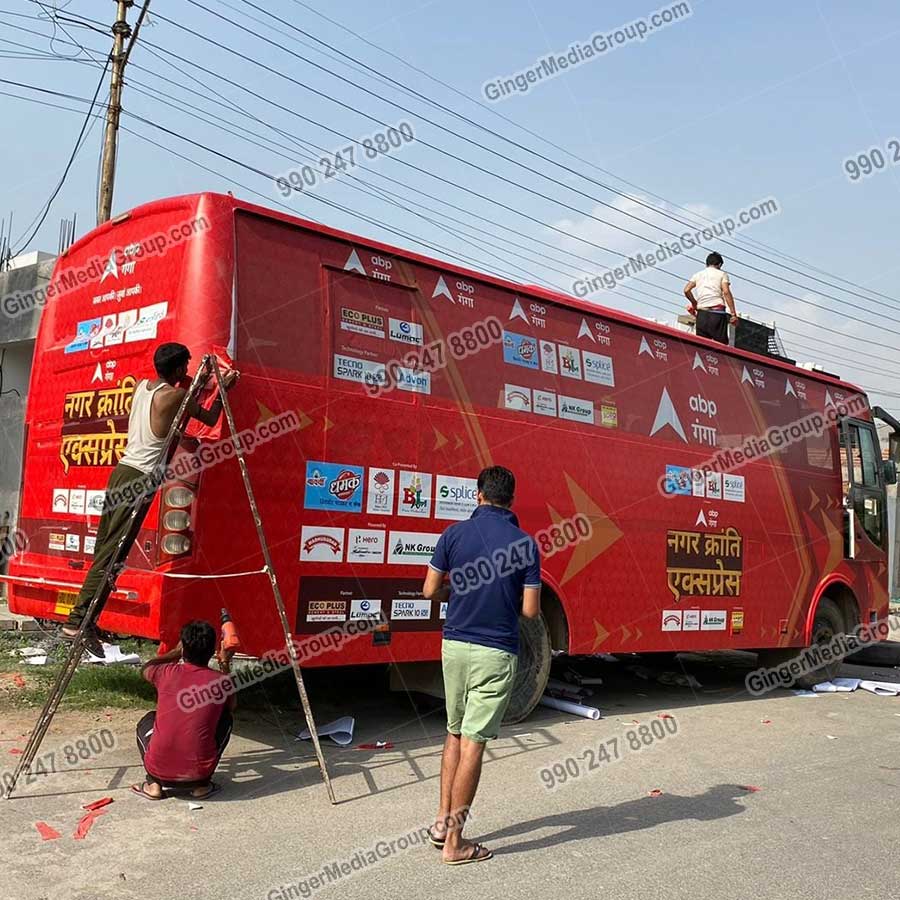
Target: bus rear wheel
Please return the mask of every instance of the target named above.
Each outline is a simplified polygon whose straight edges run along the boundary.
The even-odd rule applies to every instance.
[[[845,632],[845,619],[840,607],[832,598],[823,597],[817,607],[812,626],[810,647],[829,645],[837,635]],[[830,661],[813,671],[802,674],[794,680],[794,685],[799,688],[811,688],[816,684],[830,680],[838,675],[842,665],[842,659],[838,658]],[[799,648],[787,648],[761,651],[759,655],[760,664],[768,668],[775,668],[796,659],[801,659],[803,650]]]
[[[542,615],[532,619],[520,616],[519,629],[519,640],[520,644],[517,671],[510,701],[504,719],[504,724],[515,724],[525,719],[533,710],[543,695],[549,677],[552,658],[549,629]]]

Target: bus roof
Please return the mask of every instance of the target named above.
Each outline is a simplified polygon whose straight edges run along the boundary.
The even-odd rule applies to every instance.
[[[146,215],[157,215],[170,209],[174,212],[195,210],[205,202],[231,207],[235,211],[239,210],[293,224],[308,230],[352,243],[361,244],[375,250],[459,275],[464,278],[477,280],[524,295],[528,295],[593,315],[598,315],[672,338],[676,338],[717,353],[768,365],[792,373],[796,376],[866,394],[859,386],[832,375],[803,368],[779,359],[724,345],[655,321],[539,286],[523,284],[385,243],[381,241],[342,230],[243,200],[231,195],[212,192],[201,192],[151,201],[120,214],[85,235],[68,248],[63,257],[124,221]]]

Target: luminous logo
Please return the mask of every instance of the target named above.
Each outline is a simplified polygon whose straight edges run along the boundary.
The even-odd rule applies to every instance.
[[[306,483],[307,485],[315,487],[321,487],[325,485],[326,479],[324,475],[317,469],[314,469],[311,475],[307,478]]]

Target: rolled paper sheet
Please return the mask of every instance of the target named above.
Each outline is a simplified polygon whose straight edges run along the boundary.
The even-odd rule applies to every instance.
[[[552,697],[544,694],[539,702],[543,706],[594,720],[601,719],[601,714],[599,709],[583,705],[575,702]]]

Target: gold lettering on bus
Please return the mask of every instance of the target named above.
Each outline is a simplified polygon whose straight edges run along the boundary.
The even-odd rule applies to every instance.
[[[71,465],[78,466],[107,466],[117,464],[124,453],[127,440],[127,431],[116,431],[115,422],[110,418],[106,422],[109,432],[85,434],[66,434],[61,437],[60,458],[67,474]]]
[[[742,563],[743,539],[735,527],[726,527],[719,532],[711,533],[671,530],[667,534],[667,585],[677,603],[684,597],[740,597],[743,572]]]

